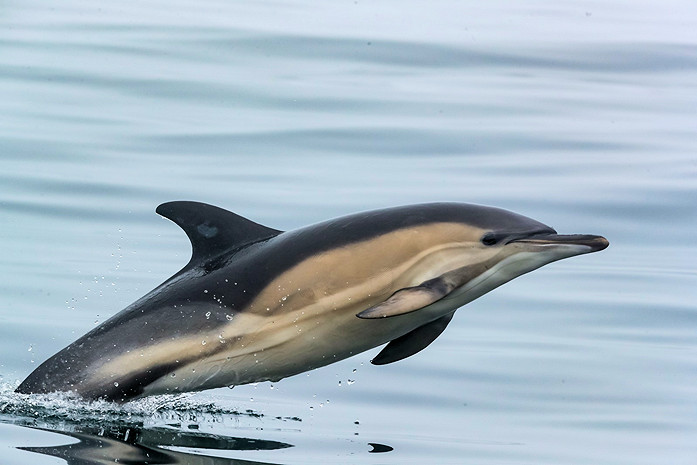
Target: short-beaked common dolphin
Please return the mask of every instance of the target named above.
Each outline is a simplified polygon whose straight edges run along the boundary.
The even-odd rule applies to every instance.
[[[156,212],[178,224],[190,238],[194,253],[185,267],[152,291],[44,362],[19,385],[17,393],[71,391],[89,399],[102,398],[119,402],[154,394],[175,393],[280,379],[329,364],[389,342],[371,362],[384,365],[411,356],[429,345],[446,328],[455,310],[509,280],[556,260],[605,249],[609,241],[595,235],[558,235],[554,229],[532,219],[502,209],[459,203],[435,203],[397,207],[358,213],[287,232],[266,227],[215,206],[195,202],[180,201],[161,204]]]

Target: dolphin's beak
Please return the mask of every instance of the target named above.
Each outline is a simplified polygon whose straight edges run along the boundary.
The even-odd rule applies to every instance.
[[[570,247],[578,250],[578,254],[596,252],[604,249],[608,247],[609,241],[603,236],[578,234],[574,235],[544,234],[535,235],[515,240],[513,242],[528,245],[535,249],[550,248],[563,248]]]

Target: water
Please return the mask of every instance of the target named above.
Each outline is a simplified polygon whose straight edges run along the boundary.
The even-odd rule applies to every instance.
[[[4,463],[98,463],[120,461],[163,463],[390,463],[687,464],[697,459],[697,323],[694,231],[697,223],[697,11],[692,2],[428,2],[62,2],[29,1],[4,3],[0,11],[0,178],[0,442]],[[205,200],[279,229],[290,229],[359,210],[436,200],[463,201],[504,207],[548,223],[561,232],[604,234],[612,243],[607,251],[556,263],[514,281],[460,310],[445,333],[428,350],[396,364],[376,368],[368,363],[377,350],[277,383],[216,390],[178,398],[155,398],[121,406],[53,396],[21,396],[12,392],[21,379],[50,355],[162,282],[188,261],[189,245],[184,233],[152,212],[159,203],[178,199]]]

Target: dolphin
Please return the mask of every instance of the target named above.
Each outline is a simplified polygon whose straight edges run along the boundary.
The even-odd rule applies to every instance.
[[[199,202],[179,201],[161,204],[155,211],[180,226],[189,237],[193,251],[189,264],[149,293],[45,361],[20,384],[16,393],[74,392],[87,399],[103,399],[122,402],[149,395],[186,392],[264,381],[275,381],[350,357],[388,342],[371,363],[381,365],[404,359],[424,349],[443,332],[457,309],[514,278],[556,260],[602,250],[610,244],[604,237],[592,235],[559,235],[553,228],[527,217],[498,208],[460,203],[434,203],[395,207],[349,215],[287,232],[263,226],[226,210]]]

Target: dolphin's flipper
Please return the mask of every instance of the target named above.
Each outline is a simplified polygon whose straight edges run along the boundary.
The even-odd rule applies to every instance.
[[[242,248],[250,244],[274,237],[282,232],[259,224],[226,210],[203,203],[187,201],[175,201],[162,204],[155,211],[162,216],[169,219],[181,227],[190,239],[193,250],[191,260],[181,272],[199,265],[224,252]]]
[[[425,348],[433,342],[445,329],[452,318],[453,312],[416,329],[398,338],[393,340],[370,362],[375,365],[382,365],[392,363],[401,360],[417,353]]]
[[[418,310],[431,304],[443,298],[455,288],[449,281],[442,278],[433,278],[417,286],[401,289],[396,292],[386,300],[357,314],[358,318],[371,319],[389,317],[406,314]]]

